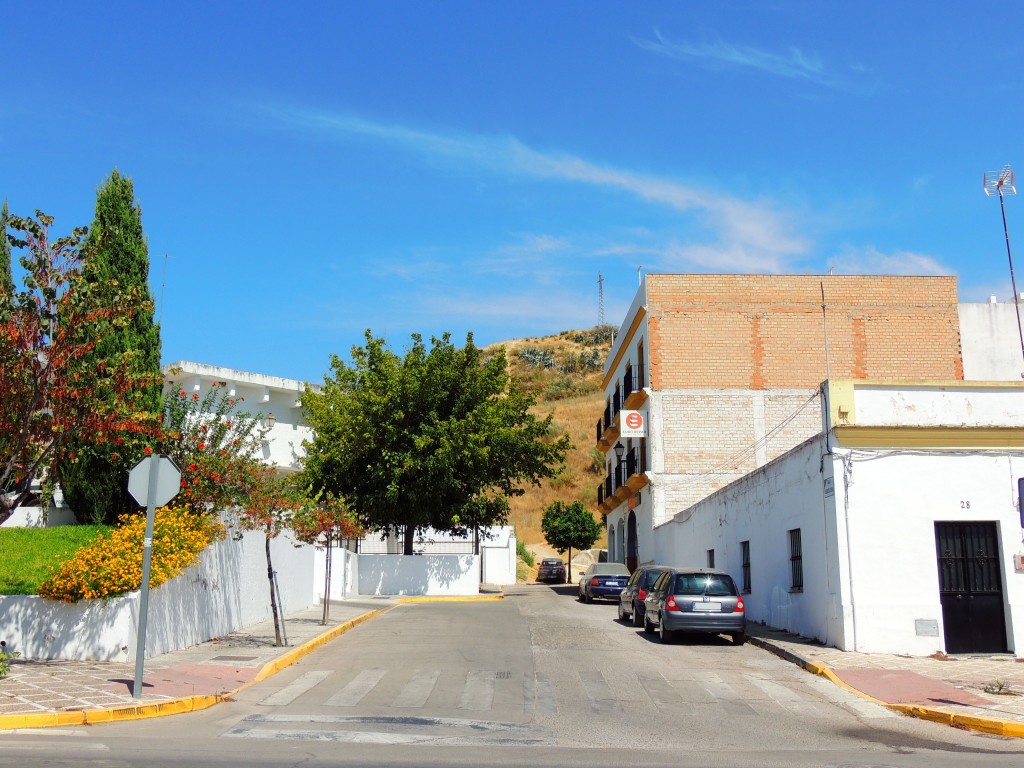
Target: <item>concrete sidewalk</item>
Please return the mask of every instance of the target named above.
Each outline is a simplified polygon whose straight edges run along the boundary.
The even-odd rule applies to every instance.
[[[751,624],[748,628],[751,642],[868,699],[901,713],[958,727],[1001,735],[1024,738],[1024,660],[1010,655],[967,655],[922,657],[846,652],[786,632]]]

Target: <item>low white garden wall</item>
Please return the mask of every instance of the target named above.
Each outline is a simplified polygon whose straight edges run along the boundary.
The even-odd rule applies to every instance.
[[[189,567],[181,576],[150,592],[146,652],[148,657],[191,646],[271,618],[264,539],[261,532],[246,532],[238,541],[230,537],[203,552],[201,562]],[[0,596],[0,640],[6,641],[6,650],[19,652],[24,658],[87,660],[134,660],[140,592],[132,592],[124,597],[67,604],[49,601],[37,596]],[[272,541],[271,555],[278,578],[284,612],[304,609],[319,602],[314,585],[314,549],[304,545],[296,547],[292,539],[285,534]]]
[[[358,594],[363,595],[450,596],[469,596],[478,595],[480,582],[479,559],[476,555],[463,554],[459,555],[359,555]]]
[[[333,548],[332,553],[332,572],[329,596],[331,600],[342,600],[358,594],[360,556],[344,548]],[[314,566],[314,589],[318,600],[323,600],[326,565],[326,551],[318,548],[315,553]]]

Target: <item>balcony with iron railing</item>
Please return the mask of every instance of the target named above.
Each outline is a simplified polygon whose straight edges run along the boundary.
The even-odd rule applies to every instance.
[[[646,401],[647,395],[645,390],[644,369],[643,365],[634,366],[631,364],[626,366],[622,381],[623,408],[629,410],[636,409]]]
[[[598,504],[601,511],[607,513],[649,483],[646,473],[646,451],[637,446],[627,450],[598,489]]]

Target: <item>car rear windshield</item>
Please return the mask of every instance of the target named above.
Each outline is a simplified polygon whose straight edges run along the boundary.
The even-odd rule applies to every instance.
[[[642,588],[646,590],[650,590],[654,584],[664,571],[662,570],[650,570],[645,573]]]
[[[626,566],[620,563],[601,563],[592,565],[592,574],[604,575],[629,576],[629,571]]]
[[[562,561],[557,559],[546,559],[542,561],[542,565],[549,566],[559,566],[563,565]]]
[[[679,595],[737,596],[738,592],[735,584],[730,576],[722,574],[691,573],[693,574],[677,574],[673,594]]]

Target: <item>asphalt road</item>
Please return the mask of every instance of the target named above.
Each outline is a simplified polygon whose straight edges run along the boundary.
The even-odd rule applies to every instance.
[[[530,586],[509,590],[504,601],[404,604],[362,625],[269,680],[240,692],[235,701],[193,715],[82,728],[0,734],[0,766],[138,766],[176,768],[187,766],[512,766],[622,765],[827,767],[844,768],[1003,766],[1024,764],[1024,742],[961,731],[894,715],[753,646],[735,647],[723,639],[686,639],[666,646],[617,620],[613,603],[579,604],[575,586]]]

